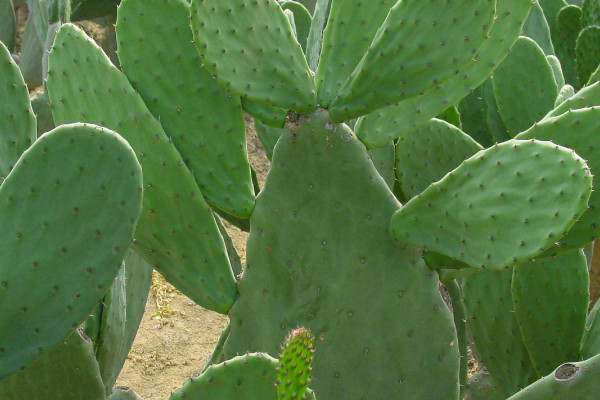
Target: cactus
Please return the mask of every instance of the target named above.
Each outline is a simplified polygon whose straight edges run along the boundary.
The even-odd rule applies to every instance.
[[[133,234],[141,206],[141,171],[133,152],[119,136],[107,130],[87,125],[71,125],[57,128],[36,141],[21,157],[0,188],[0,193],[5,211],[0,227],[4,237],[13,239],[5,241],[0,272],[0,306],[3,311],[0,324],[6,328],[0,342],[0,376],[5,377],[62,339],[72,328],[80,323],[107,289],[117,272]],[[82,156],[65,163],[64,154],[71,151],[78,152]],[[99,169],[99,164],[111,167]]]
[[[271,0],[124,1],[117,14],[120,70],[74,25],[61,26],[49,56],[47,89],[56,123],[86,122],[106,125],[129,141],[143,169],[144,199],[133,250],[199,304],[229,315],[230,321],[201,374],[184,385],[171,398],[325,398],[408,398],[452,400],[476,395],[478,380],[466,381],[466,341],[470,335],[475,356],[490,372],[480,395],[510,397],[565,361],[573,363],[595,351],[597,340],[596,313],[591,315],[584,335],[587,272],[579,249],[599,236],[592,176],[598,170],[595,135],[600,86],[595,83],[574,94],[554,32],[560,32],[559,1],[541,1],[522,30],[533,3],[529,0],[484,0],[455,2],[318,0],[312,17],[296,2]],[[109,280],[95,299],[105,296],[100,318],[87,321],[105,396],[133,395],[111,388],[135,329],[128,327],[122,280],[129,262],[107,294]],[[251,114],[271,157],[271,170],[256,199],[243,139],[242,109]],[[302,325],[316,336],[310,392],[302,393],[310,366],[285,354],[273,359],[288,331]],[[250,229],[246,267],[242,267],[217,214]],[[557,292],[568,287],[569,312],[555,311]],[[439,289],[441,279],[450,289],[453,307],[446,306]],[[539,333],[548,322],[561,327],[561,334]],[[534,292],[546,283],[551,286],[537,304]],[[536,76],[523,65],[536,63]]]

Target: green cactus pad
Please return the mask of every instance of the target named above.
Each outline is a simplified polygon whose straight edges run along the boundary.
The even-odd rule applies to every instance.
[[[210,366],[201,375],[186,382],[182,388],[172,394],[169,399],[174,400],[182,399],[191,400],[209,399],[214,400],[228,400],[232,399],[249,400],[256,400],[277,399],[277,392],[274,384],[277,378],[276,371],[278,361],[266,354],[255,353],[239,356],[219,364]]]
[[[396,146],[396,173],[401,184],[403,193],[410,198],[419,194],[432,183],[438,181],[468,158],[483,148],[470,137],[454,126],[444,121],[434,119],[410,131],[404,132],[398,139]]]
[[[144,171],[144,207],[136,232],[135,250],[183,293],[202,306],[225,314],[236,297],[235,280],[228,261],[224,244],[213,217],[190,171],[157,120],[153,118],[138,94],[131,86],[124,74],[114,67],[99,47],[79,29],[70,24],[65,24],[60,29],[49,57],[49,73],[47,88],[52,104],[53,114],[57,123],[82,120],[87,122],[103,124],[119,131],[135,150]]]
[[[585,109],[570,111],[557,117],[550,117],[528,130],[517,136],[517,139],[533,139],[552,141],[562,146],[572,149],[580,156],[586,160],[593,175],[600,175],[600,155],[597,150],[599,145],[598,132],[600,128],[600,107],[592,107]],[[589,200],[589,208],[578,220],[565,237],[561,238],[558,242],[560,250],[577,249],[592,241],[600,236],[600,191],[597,186],[597,182],[594,182],[594,190]]]
[[[588,81],[591,75],[598,67],[600,63],[600,26],[587,26],[578,35],[575,49],[577,64],[577,71],[579,82],[584,83]]]
[[[215,220],[222,236],[224,240],[228,256],[234,275],[237,278],[240,274],[242,270],[242,265],[241,260],[233,243],[233,241],[219,217],[215,215]]]
[[[277,398],[287,400],[304,399],[309,385],[312,371],[312,363],[314,355],[314,338],[308,329],[298,328],[289,332],[280,352],[277,370]]]
[[[596,400],[600,391],[600,380],[597,379],[600,372],[600,354],[584,361],[578,362],[569,362],[558,367],[554,372],[539,380],[512,396],[508,400]]]
[[[458,344],[452,317],[439,294],[437,275],[426,267],[418,250],[402,247],[389,236],[387,229],[391,216],[400,206],[373,165],[364,147],[344,124],[332,124],[324,111],[319,111],[289,124],[276,145],[270,170],[264,188],[258,196],[247,247],[247,264],[239,284],[240,294],[231,312],[231,331],[224,348],[225,359],[249,351],[261,351],[276,354],[288,330],[301,326],[309,329],[317,339],[311,386],[317,397],[325,399],[376,398],[402,399],[411,398],[445,400],[456,399],[458,395]],[[373,328],[379,326],[387,327],[374,333]]]
[[[551,372],[559,365],[570,360],[579,359],[581,341],[584,333],[589,297],[589,279],[586,259],[580,249],[553,257],[532,261],[514,267],[512,289],[516,317],[519,323],[524,342],[539,375],[543,376]]]
[[[586,209],[591,190],[591,174],[584,161],[572,151],[549,142],[511,140],[477,153],[454,170],[406,204],[392,218],[390,229],[392,236],[402,243],[423,248],[454,258],[475,268],[500,269],[523,262],[540,254],[562,237]]]
[[[431,119],[472,91],[489,77],[492,72],[503,60],[518,37],[524,22],[532,6],[532,0],[499,0],[497,4],[496,17],[487,38],[479,49],[473,60],[461,69],[459,74],[446,81],[439,83],[434,89],[414,98],[403,101],[396,105],[384,108],[366,116],[363,122],[363,134],[359,136],[369,149],[380,146],[389,140],[398,137],[401,132],[411,129]],[[410,37],[414,37],[414,33],[410,33]]]
[[[581,345],[581,358],[586,359],[594,356],[600,353],[600,315],[597,310],[600,310],[600,300],[597,300],[592,309],[587,316],[584,336]]]
[[[2,208],[0,230],[4,239],[0,249],[0,324],[3,328],[0,337],[0,379],[17,370],[61,340],[75,327],[81,323],[109,288],[129,247],[141,208],[141,192],[142,172],[133,152],[124,140],[113,132],[91,125],[76,124],[57,128],[38,139],[21,157],[0,188],[0,204]]]
[[[106,395],[92,346],[88,339],[77,330],[40,357],[26,365],[25,369],[14,374],[0,381],[0,397],[4,400],[72,400],[76,399],[95,400],[104,400]]]
[[[315,78],[317,83],[319,102],[321,106],[327,108],[335,98],[338,90],[348,78],[370,46],[377,31],[383,23],[395,1],[333,0],[326,27],[323,33],[323,39],[322,50]]]
[[[436,116],[436,118],[447,122],[452,125],[460,129],[462,125],[459,112],[456,106],[452,105],[445,110],[443,112]]]
[[[225,2],[218,0],[192,0],[191,19],[195,45],[202,56],[206,68],[226,87],[252,100],[307,114],[316,108],[316,92],[313,74],[310,70],[299,43],[295,38],[288,20],[275,0],[236,0]]]
[[[463,278],[462,286],[467,318],[467,326],[474,345],[474,352],[478,360],[482,361],[495,383],[501,391],[505,398],[531,383],[538,377],[525,346],[515,314],[511,291],[512,269],[500,271],[481,271]]]
[[[202,61],[192,42],[193,38],[189,25],[189,4],[184,0],[128,0],[120,2],[116,30],[119,46],[118,53],[122,68],[154,116],[158,119],[196,179],[204,197],[213,205],[239,218],[249,218],[254,205],[254,194],[247,151],[244,120],[239,98],[228,93],[202,66]]]
[[[558,38],[555,42],[555,46],[556,54],[561,62],[566,82],[575,87],[579,88],[579,79],[577,74],[576,55],[576,43],[578,35],[582,28],[581,17],[582,12],[580,7],[572,5],[561,8],[557,16],[557,30]]]
[[[36,138],[36,119],[29,100],[29,93],[18,66],[14,62],[8,49],[0,41],[0,178],[5,178],[9,173],[20,156],[31,144]]]
[[[494,92],[500,115],[511,137],[525,130],[544,117],[553,107],[558,91],[553,71],[542,49],[531,39],[524,37],[520,37],[512,48],[511,52],[495,71],[493,80]],[[532,75],[532,70],[537,72]]]
[[[385,21],[378,31],[366,53],[347,80],[337,92],[337,96],[329,106],[332,120],[339,122],[367,114],[375,110],[419,95],[458,75],[464,76],[463,67],[471,62],[489,33],[495,17],[496,1],[490,0],[471,0],[467,2],[427,2],[419,0],[403,0],[392,7]]]
[[[536,0],[540,4],[543,10],[544,15],[550,30],[553,42],[556,43],[558,36],[558,28],[557,17],[560,9],[568,5],[565,0]],[[574,3],[571,0],[570,3]]]

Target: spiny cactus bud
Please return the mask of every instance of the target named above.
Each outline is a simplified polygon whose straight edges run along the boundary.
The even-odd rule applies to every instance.
[[[308,398],[306,394],[312,370],[311,364],[313,359],[314,351],[313,343],[314,339],[309,329],[299,327],[289,332],[281,349],[277,371],[278,378],[276,382],[277,388],[278,398],[287,400],[294,399],[304,399]]]

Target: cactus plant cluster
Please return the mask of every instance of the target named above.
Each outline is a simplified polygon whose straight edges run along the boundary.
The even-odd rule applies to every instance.
[[[133,0],[80,2],[31,0],[33,30],[46,34],[47,63],[44,84],[56,128],[39,136],[26,85],[6,46],[0,47],[0,175],[1,228],[4,238],[0,260],[0,398],[70,399],[82,392],[90,399],[140,398],[130,390],[113,387],[139,325],[153,268],[197,304],[229,316],[229,323],[202,373],[171,395],[171,399],[534,399],[596,399],[600,393],[595,375],[600,351],[599,304],[589,312],[589,263],[582,249],[600,237],[599,195],[594,178],[599,169],[600,83],[595,83],[599,2],[569,5],[560,0],[361,1],[357,0],[278,1],[272,0]],[[110,15],[116,22],[117,63],[70,20]],[[272,164],[263,187],[259,187],[246,150],[244,112],[251,115]],[[246,265],[241,266],[222,221],[249,231]],[[468,349],[485,369],[467,377]]]

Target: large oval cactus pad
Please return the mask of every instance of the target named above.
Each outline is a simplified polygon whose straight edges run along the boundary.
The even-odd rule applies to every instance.
[[[448,400],[458,397],[458,344],[453,321],[439,294],[437,274],[426,267],[419,251],[398,245],[387,233],[388,220],[399,205],[373,165],[364,147],[344,124],[332,124],[323,110],[289,124],[276,146],[270,171],[251,220],[251,230],[248,242],[247,265],[240,282],[240,295],[231,311],[231,332],[224,349],[226,359],[250,351],[262,351],[275,355],[288,330],[303,325],[317,337],[312,386],[317,398],[331,399],[366,398],[410,398]]]
[[[135,250],[170,282],[194,301],[202,306],[226,314],[234,300],[237,290],[222,238],[218,230],[211,211],[205,201],[192,174],[159,123],[151,114],[124,74],[114,67],[106,55],[83,31],[71,24],[65,24],[60,28],[49,56],[49,72],[47,87],[55,120],[60,123],[81,121],[100,124],[119,131],[136,152],[144,172],[144,184],[143,211],[136,232]]]
[[[117,273],[131,241],[141,208],[142,172],[133,152],[124,140],[114,133],[95,126],[76,124],[57,128],[44,135],[25,152],[0,188],[0,231],[3,239],[0,245],[0,321],[0,379],[15,371],[57,343],[82,322],[108,289]]]
[[[502,269],[535,257],[552,246],[563,236],[587,208],[587,204],[591,191],[591,174],[585,162],[573,151],[549,142],[511,140],[477,153],[405,205],[393,216],[390,229],[392,236],[403,243],[446,255],[476,268]]]

